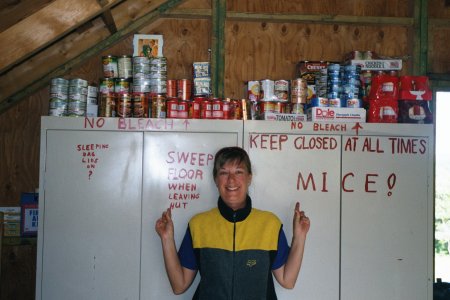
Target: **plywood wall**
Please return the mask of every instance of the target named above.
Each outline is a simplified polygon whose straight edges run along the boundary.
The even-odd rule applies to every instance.
[[[244,81],[268,78],[275,79],[292,79],[295,75],[295,64],[301,60],[319,60],[340,61],[345,53],[354,50],[372,50],[382,55],[407,57],[413,54],[413,35],[412,28],[403,26],[383,25],[340,24],[296,22],[287,23],[252,20],[236,20],[230,19],[226,21],[225,58],[225,97],[240,98],[244,96]],[[0,205],[18,205],[21,192],[34,191],[39,182],[39,140],[40,116],[47,114],[48,102],[48,86],[29,97],[0,116],[0,163]],[[363,6],[356,0],[342,1],[334,0],[287,0],[267,1],[259,0],[251,1],[227,0],[227,12],[242,12],[279,14],[369,16],[374,17],[412,17],[414,0],[379,0],[365,1]],[[174,79],[191,78],[191,67],[193,61],[204,61],[208,59],[208,51],[211,47],[211,19],[202,17],[196,17],[183,19],[161,19],[142,29],[139,33],[155,33],[164,35],[164,55],[168,60],[168,77]],[[132,34],[96,57],[90,58],[68,72],[64,77],[69,78],[79,77],[97,84],[102,76],[101,56],[108,54],[132,54]],[[444,29],[433,32],[433,48],[429,50],[433,55],[429,64],[432,71],[450,72],[450,65],[448,52],[444,41],[449,40],[450,29]],[[190,0],[178,7],[185,9],[211,9],[211,0]],[[450,14],[443,6],[429,11],[436,17],[449,20]],[[408,74],[412,69],[412,61],[406,61],[403,73]],[[78,41],[74,40],[70,47],[76,47]],[[436,4],[444,1],[432,0]],[[43,65],[46,60],[42,58]]]

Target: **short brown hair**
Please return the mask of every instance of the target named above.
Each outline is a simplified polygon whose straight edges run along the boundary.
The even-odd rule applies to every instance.
[[[213,177],[215,180],[219,169],[222,168],[225,163],[232,162],[239,164],[243,162],[249,174],[252,174],[251,162],[247,152],[243,148],[234,146],[235,147],[225,147],[221,149],[216,153],[214,161],[213,173]]]

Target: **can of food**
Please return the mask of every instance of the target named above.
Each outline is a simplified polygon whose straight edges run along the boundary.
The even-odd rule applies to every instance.
[[[213,98],[212,101],[212,119],[223,119],[223,103],[222,99],[218,98]]]
[[[55,78],[51,79],[51,85],[67,86],[69,85],[69,81],[67,79],[61,78]]]
[[[204,97],[194,97],[192,101],[189,104],[189,117],[193,119],[201,119],[201,107],[204,100],[208,98]]]
[[[189,101],[181,100],[179,100],[178,103],[178,113],[177,115],[178,119],[188,119],[189,115]]]
[[[337,97],[335,98],[329,98],[328,101],[328,106],[331,107],[337,107],[335,108],[341,107],[345,107],[346,105],[345,99]]]
[[[178,116],[178,99],[174,97],[170,98],[167,98],[166,105],[166,112],[167,118],[177,118]]]
[[[99,87],[94,86],[90,86],[92,85],[88,86],[87,91],[87,97],[90,98],[96,98],[98,94],[99,89],[97,88]]]
[[[167,96],[168,98],[173,97],[177,97],[177,81],[173,79],[169,79],[171,80],[167,80]]]
[[[146,93],[133,93],[132,95],[132,99],[133,117],[138,118],[147,118],[150,116],[149,111],[148,98]]]
[[[103,71],[103,76],[106,78],[113,78],[118,77],[118,60],[117,56],[109,55],[102,57]]]
[[[104,93],[108,94],[110,93],[114,93],[115,82],[113,78],[105,78],[100,80],[100,93]]]
[[[243,118],[242,113],[243,112],[242,105],[241,106],[242,102],[239,100],[235,99],[231,99],[230,104],[230,112],[231,116],[230,119],[236,120],[240,120]]]
[[[304,114],[305,112],[304,108],[305,104],[301,103],[293,103],[291,104],[290,113],[295,114]]]
[[[306,103],[307,101],[308,89],[306,80],[301,78],[296,78],[298,79],[293,79],[291,82],[291,103]]]
[[[201,119],[212,119],[212,101],[209,99],[205,97],[206,98],[202,98],[202,100],[200,108],[201,109],[200,116],[201,114]]]
[[[69,88],[70,86],[77,87],[83,87],[87,88],[88,86],[88,81],[83,79],[78,78],[74,78],[69,80]]]
[[[227,120],[232,119],[232,110],[231,101],[228,97],[227,99],[223,100],[222,104],[223,118],[223,119]]]
[[[181,79],[177,81],[177,91],[178,99],[181,100],[190,100],[191,96],[192,83],[191,82],[189,79]]]
[[[129,93],[130,91],[130,79],[126,78],[118,78],[114,79],[114,92],[117,93]]]
[[[275,103],[277,102],[271,101],[260,101],[262,102],[258,102],[258,110],[260,115],[264,114],[265,113],[274,113],[275,111]]]
[[[287,102],[276,101],[273,105],[273,112],[278,113],[286,113]]]
[[[132,70],[133,74],[133,78],[143,78],[149,74],[150,70],[150,62],[148,57],[133,57],[133,65]]]
[[[151,98],[151,110],[152,118],[166,118],[166,98],[164,94],[153,94]]]
[[[119,57],[118,58],[118,77],[123,78],[132,78],[133,74],[132,64],[132,60],[131,56],[127,55],[123,55]]]
[[[260,82],[258,81],[248,81],[247,86],[247,99],[248,99],[255,102],[260,100]]]
[[[313,107],[327,107],[329,106],[329,102],[327,97],[316,97],[312,99],[310,104],[312,108]]]
[[[274,82],[274,88],[275,98],[279,101],[288,101],[289,93],[289,81],[287,80],[278,80]]]
[[[87,107],[86,99],[79,101],[69,101],[68,103],[66,116],[73,117],[84,117],[86,114],[86,105]]]
[[[117,97],[115,93],[101,93],[99,99],[99,117],[116,117],[116,97]]]
[[[51,98],[49,102],[49,111],[48,115],[51,116],[65,116],[67,112],[68,103],[67,100],[61,100],[53,98]]]
[[[128,93],[123,93],[117,94],[116,92],[117,96],[117,105],[116,103],[117,111],[117,115],[118,117],[127,118],[132,117],[132,108],[131,95]]]
[[[149,82],[150,92],[156,94],[166,94],[167,90],[167,83],[165,79],[150,79]]]
[[[362,106],[362,100],[357,98],[350,98],[346,99],[346,107],[353,108],[361,108]]]
[[[260,81],[260,101],[273,101],[277,98],[276,97],[274,93],[274,81],[269,79],[265,79]]]

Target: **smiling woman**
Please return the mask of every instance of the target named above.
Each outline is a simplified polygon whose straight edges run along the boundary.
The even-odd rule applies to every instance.
[[[202,274],[193,299],[228,299],[237,297],[241,299],[276,299],[273,276],[282,287],[290,289],[294,288],[301,266],[306,238],[310,225],[309,219],[297,203],[294,210],[292,243],[290,248],[281,222],[273,213],[252,208],[252,200],[248,194],[248,188],[252,181],[252,168],[250,159],[246,151],[239,147],[226,147],[219,150],[214,157],[213,177],[219,192],[217,207],[195,215],[190,221],[178,253],[174,241],[174,227],[169,207],[155,223],[155,229],[161,239],[165,268],[174,294],[184,293],[192,283],[198,271]]]

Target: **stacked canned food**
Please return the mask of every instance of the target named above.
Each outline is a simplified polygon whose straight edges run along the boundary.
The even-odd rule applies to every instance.
[[[358,108],[362,107],[361,86],[361,82],[360,78],[361,72],[361,67],[356,65],[344,65],[343,84],[343,89],[342,93],[343,103],[342,103],[345,107]]]
[[[55,78],[51,80],[50,92],[49,107],[49,116],[65,116],[67,111],[69,85],[69,81],[63,78]]]
[[[290,81],[282,79],[278,80],[265,79],[258,81],[249,81],[247,84],[247,97],[250,102],[250,117],[253,119],[263,118],[265,113],[283,113],[290,112],[290,105],[289,101],[290,89]]]
[[[290,112],[294,114],[304,114],[305,110],[305,106],[307,103],[307,93],[308,89],[307,84],[307,80],[302,78],[296,78],[298,79],[293,79],[291,82],[291,108]]]
[[[69,80],[69,98],[67,112],[67,116],[83,117],[86,116],[87,99],[88,87],[88,82],[85,80],[77,78]]]
[[[91,117],[96,117],[98,114],[98,103],[97,99],[98,93],[98,87],[90,85],[88,85],[87,94],[86,116]]]
[[[342,105],[342,101],[341,96],[343,88],[342,87],[343,71],[343,67],[339,64],[332,63],[328,66],[327,71],[327,101],[323,101],[315,106],[320,106],[341,107],[346,105]]]

